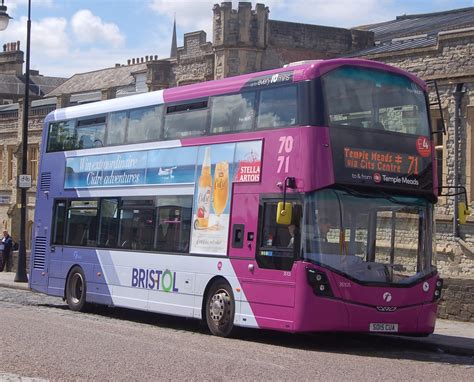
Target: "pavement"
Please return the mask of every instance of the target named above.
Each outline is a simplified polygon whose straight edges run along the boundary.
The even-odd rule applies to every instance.
[[[458,321],[437,319],[434,333],[426,337],[414,337],[386,335],[376,335],[383,337],[390,337],[390,340],[396,342],[400,345],[404,345],[424,350],[446,353],[456,355],[474,357],[474,322],[464,322]],[[28,283],[18,282],[14,282],[15,273],[11,272],[0,272],[0,287],[29,290]]]

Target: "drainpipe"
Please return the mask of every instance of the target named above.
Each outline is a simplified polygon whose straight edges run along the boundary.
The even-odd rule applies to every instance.
[[[454,188],[455,194],[459,193],[458,192],[459,180],[459,132],[461,119],[460,114],[462,99],[465,92],[463,89],[464,84],[459,82],[456,86],[456,90],[453,94],[455,99],[455,110],[454,133],[454,156],[455,160],[454,167]],[[459,239],[458,209],[458,195],[455,195],[454,198],[454,209],[453,232],[453,236]]]

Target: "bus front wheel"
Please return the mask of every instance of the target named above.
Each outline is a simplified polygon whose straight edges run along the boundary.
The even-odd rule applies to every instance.
[[[79,266],[75,266],[71,271],[67,281],[66,290],[66,300],[68,305],[71,310],[76,311],[85,311],[86,307],[86,283],[84,274],[83,270]]]
[[[232,290],[230,286],[227,282],[221,280],[214,283],[211,287],[207,295],[205,308],[207,325],[212,334],[223,337],[227,337],[232,334],[234,327],[235,302]]]

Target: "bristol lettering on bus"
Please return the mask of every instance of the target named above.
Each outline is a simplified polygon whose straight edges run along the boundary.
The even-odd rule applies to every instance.
[[[433,250],[433,210],[438,196],[425,82],[401,70],[378,62],[355,59],[334,59],[295,64],[279,69],[197,84],[163,90],[56,110],[46,118],[41,150],[40,175],[35,216],[30,285],[33,290],[65,298],[71,310],[83,311],[89,303],[124,307],[203,320],[214,335],[230,336],[236,326],[295,332],[377,332],[422,335],[432,334],[443,281],[438,277]]]

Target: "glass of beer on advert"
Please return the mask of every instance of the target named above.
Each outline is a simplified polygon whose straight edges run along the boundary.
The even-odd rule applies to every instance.
[[[224,161],[216,162],[214,175],[213,194],[213,205],[214,211],[217,217],[216,224],[219,225],[220,214],[221,215],[225,209],[227,204],[229,191],[229,167],[228,162]]]

